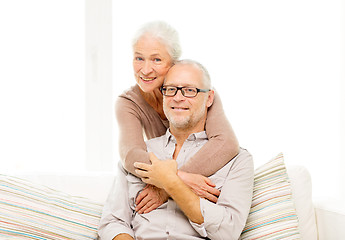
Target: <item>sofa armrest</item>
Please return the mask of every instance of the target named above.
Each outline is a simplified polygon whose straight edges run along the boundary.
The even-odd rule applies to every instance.
[[[315,207],[316,216],[318,229],[319,240],[340,239],[345,239],[345,209],[344,202],[337,200],[319,200],[314,203]]]

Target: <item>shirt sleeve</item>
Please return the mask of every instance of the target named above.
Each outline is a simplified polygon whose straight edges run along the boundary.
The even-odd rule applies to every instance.
[[[107,200],[103,208],[102,214],[98,228],[98,234],[101,240],[112,240],[116,236],[121,233],[126,233],[130,235],[134,238],[134,233],[130,225],[132,217],[132,211],[130,207],[129,198],[128,187],[125,170],[120,165],[117,176],[116,174],[116,179],[113,185]]]
[[[123,165],[126,170],[136,176],[134,165],[134,161],[138,161],[149,164],[150,163],[149,156],[146,150],[146,145],[144,140],[142,126],[140,117],[134,104],[130,100],[119,97],[116,102],[115,109],[115,113],[117,121],[119,132],[119,144],[120,142],[119,151],[121,160]]]
[[[206,176],[210,176],[225,165],[238,154],[239,150],[239,144],[234,132],[224,112],[222,104],[219,96],[216,91],[215,94],[214,101],[212,105],[208,110],[206,122],[206,131],[209,141],[183,166],[181,168],[182,171],[199,174]]]
[[[193,227],[201,236],[210,238],[211,239],[220,239],[235,240],[239,239],[241,233],[244,227],[250,210],[252,199],[254,175],[253,161],[251,155],[243,149],[240,154],[233,160],[234,162],[230,172],[227,176],[217,203],[215,204],[204,199],[200,199],[200,206],[202,214],[204,217],[204,223],[200,225],[193,223],[191,223]],[[206,231],[206,236],[204,235]]]

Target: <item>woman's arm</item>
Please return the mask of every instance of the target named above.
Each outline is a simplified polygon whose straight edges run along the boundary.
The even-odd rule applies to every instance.
[[[122,164],[127,171],[137,176],[138,176],[134,169],[134,162],[141,162],[150,164],[149,155],[146,150],[147,149],[143,135],[142,122],[137,105],[128,99],[119,97],[116,102],[115,110],[119,131],[119,150]],[[168,196],[164,190],[159,188],[145,187],[140,193],[136,200],[136,211],[140,213],[147,213],[158,207],[168,200]]]
[[[181,171],[200,174],[205,176],[209,176],[213,174],[225,165],[238,154],[239,150],[239,144],[234,132],[224,112],[222,104],[219,96],[215,91],[215,96],[214,101],[212,105],[208,110],[206,122],[206,132],[209,140],[185,165],[180,168]]]
[[[146,145],[144,140],[142,126],[140,117],[137,109],[134,103],[127,99],[119,97],[116,102],[115,109],[115,113],[117,121],[119,132],[119,151],[121,160],[124,167],[127,171],[135,175],[136,175],[134,166],[134,162],[150,163],[149,155],[146,150]]]

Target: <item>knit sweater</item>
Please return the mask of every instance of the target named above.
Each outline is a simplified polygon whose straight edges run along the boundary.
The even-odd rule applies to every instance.
[[[135,85],[123,93],[118,97],[116,102],[115,111],[119,129],[119,151],[122,162],[125,169],[135,175],[134,166],[134,162],[139,162],[150,163],[149,156],[146,150],[145,140],[160,136],[164,134],[169,126],[168,120],[163,120],[160,116],[144,99],[140,91],[139,87]],[[216,92],[212,106],[208,110],[205,128],[209,141],[191,158],[179,169],[187,172],[201,174],[205,176],[210,176],[222,167],[238,154],[239,148],[238,141],[230,124],[226,117],[218,94]]]

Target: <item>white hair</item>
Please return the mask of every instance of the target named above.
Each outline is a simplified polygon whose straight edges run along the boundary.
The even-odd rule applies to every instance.
[[[175,61],[175,65],[191,65],[195,67],[201,71],[203,75],[203,79],[204,87],[208,89],[212,89],[211,80],[209,73],[205,67],[200,63],[194,60],[188,59],[182,59],[184,60],[180,60],[176,62]]]
[[[166,45],[168,49],[167,49],[173,63],[177,61],[181,56],[182,52],[179,40],[178,32],[172,27],[167,23],[162,21],[155,21],[144,24],[139,30],[138,29],[134,37],[132,43],[133,48],[135,45],[141,37],[147,34],[151,35],[154,37],[159,38],[162,42],[162,43]]]

